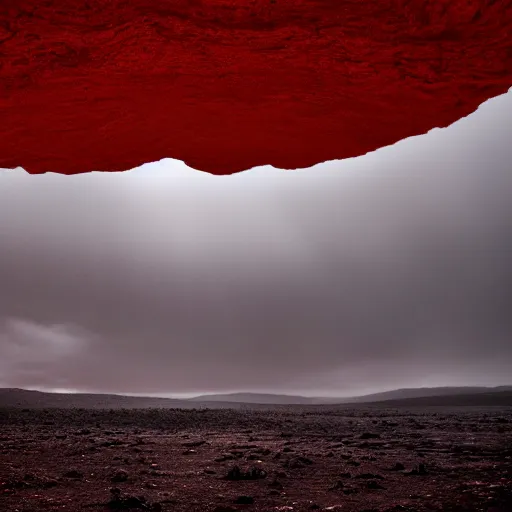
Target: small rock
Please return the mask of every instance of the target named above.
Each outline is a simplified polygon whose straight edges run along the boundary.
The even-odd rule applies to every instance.
[[[360,479],[384,479],[384,477],[382,475],[369,473],[362,473],[357,475],[353,478]]]
[[[253,504],[254,502],[254,498],[251,496],[240,496],[233,502],[236,504]]]
[[[116,472],[112,477],[111,480],[113,483],[117,483],[126,482],[128,479],[128,472],[122,469],[117,471]]]
[[[329,491],[332,491],[343,490],[344,486],[343,481],[342,483],[339,479],[334,485],[329,488]]]
[[[276,479],[274,479],[269,485],[269,487],[276,489],[281,490],[284,488],[283,484]]]
[[[201,446],[207,442],[203,440],[196,440],[198,441],[194,441],[182,443],[182,446],[189,448],[191,448]]]
[[[362,436],[358,437],[363,440],[370,439],[376,439],[380,438],[380,434],[374,433],[366,432],[360,435]]]
[[[63,474],[63,476],[66,478],[75,479],[82,479],[84,476],[85,475],[81,472],[77,470],[71,470]]]

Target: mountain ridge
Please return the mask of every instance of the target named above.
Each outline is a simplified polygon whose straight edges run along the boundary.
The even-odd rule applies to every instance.
[[[512,386],[480,387],[475,386],[426,388],[405,388],[354,397],[306,397],[298,395],[286,395],[266,393],[251,393],[247,392],[201,395],[187,399],[93,393],[63,393],[28,390],[20,388],[0,388],[0,407],[51,408],[125,409],[173,408],[182,409],[207,408],[225,408],[299,406],[339,406],[378,405],[386,406],[403,405],[424,405],[447,404],[478,405],[487,403],[491,405],[512,405]]]

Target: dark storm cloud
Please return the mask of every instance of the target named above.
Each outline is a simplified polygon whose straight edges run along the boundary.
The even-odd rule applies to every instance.
[[[21,170],[0,173],[0,385],[152,393],[248,389],[341,394],[403,385],[482,384],[507,383],[512,372],[512,263],[512,96],[511,92],[484,105],[473,115],[444,130],[435,130],[357,159],[321,164],[312,169],[290,172],[261,168],[234,176],[216,177],[188,170],[179,162],[168,160],[134,171],[113,175],[95,173],[70,177],[57,175],[29,176]]]

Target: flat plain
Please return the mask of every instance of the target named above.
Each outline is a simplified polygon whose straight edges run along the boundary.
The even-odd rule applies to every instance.
[[[236,409],[42,409],[0,408],[0,511],[7,512],[140,510],[161,511],[296,511],[325,510],[345,512],[512,511],[512,407],[420,407],[392,408],[376,405],[351,407],[243,407]]]

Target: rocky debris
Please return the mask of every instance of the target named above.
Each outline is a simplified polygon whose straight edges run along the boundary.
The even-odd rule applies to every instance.
[[[376,490],[385,489],[380,483],[375,480],[371,480],[367,482],[367,488],[369,489]]]
[[[224,505],[229,512],[256,510],[277,512],[280,507],[289,506],[295,512],[306,511],[313,502],[323,510],[330,505],[342,504],[342,512],[370,510],[375,507],[379,512],[417,512],[431,510],[466,512],[512,512],[510,461],[512,457],[512,442],[496,433],[495,413],[489,416],[487,424],[480,423],[481,412],[461,413],[454,411],[444,421],[437,414],[421,413],[422,423],[427,425],[426,435],[412,437],[407,414],[400,410],[400,425],[389,438],[390,449],[373,452],[358,451],[357,447],[332,449],[335,458],[325,458],[334,442],[345,438],[346,434],[330,435],[331,431],[346,432],[350,416],[331,414],[296,414],[295,437],[288,446],[296,451],[282,452],[281,461],[271,458],[278,450],[282,451],[287,441],[279,438],[279,413],[249,414],[212,412],[212,418],[218,417],[230,427],[204,426],[203,416],[198,414],[196,427],[184,413],[184,427],[168,427],[179,413],[152,412],[105,413],[104,427],[115,422],[126,424],[121,435],[109,439],[123,440],[124,446],[114,449],[100,449],[92,457],[87,449],[91,444],[90,436],[74,437],[77,429],[89,425],[86,411],[62,424],[56,415],[55,428],[36,427],[49,417],[32,411],[33,420],[13,425],[13,419],[0,419],[0,493],[1,511],[28,510],[35,512],[60,509],[68,503],[68,497],[79,496],[78,508],[127,512],[148,512],[163,507],[164,512],[192,510],[212,512],[217,505]],[[243,426],[257,422],[259,416],[262,421],[259,447],[227,453],[234,446],[245,446],[246,438],[241,436],[237,421]],[[128,422],[147,422],[149,417],[156,426],[144,432],[143,453],[133,454],[133,446],[137,438]],[[360,433],[371,430],[372,417],[358,411],[353,413],[353,438],[357,444]],[[207,440],[207,449],[199,448],[194,456],[181,456],[183,441]],[[311,458],[314,464],[297,470],[282,468],[283,463],[300,457]],[[122,488],[108,506],[97,492],[110,487]],[[255,475],[249,473],[252,467],[265,469],[266,481],[251,481]],[[262,459],[264,450],[272,450],[265,462],[248,462],[245,458],[261,453]],[[128,483],[110,483],[114,474],[127,470]],[[254,496],[255,504],[233,504],[238,495]],[[76,480],[62,476],[69,469],[83,474],[82,479]],[[94,447],[105,441],[103,430],[91,428],[97,437]],[[213,457],[228,453],[232,462],[214,463]],[[229,469],[236,465],[241,469],[230,476],[239,482],[225,480]],[[179,428],[185,428],[192,433],[189,439],[183,439]],[[56,441],[55,434],[67,434],[66,440]],[[349,461],[361,463],[360,468],[352,468]],[[408,444],[416,446],[413,452],[405,451]],[[420,460],[417,451],[425,452],[426,458]],[[474,425],[483,427],[475,436]],[[217,449],[213,453],[208,445],[209,441]],[[433,476],[404,476],[425,474]],[[455,446],[463,448],[452,452]]]
[[[182,452],[182,455],[192,455],[197,454],[197,451],[192,449],[189,449]]]
[[[336,483],[329,488],[329,491],[334,491],[341,490],[344,488],[344,484],[342,481],[338,480]]]
[[[419,464],[417,467],[408,472],[404,473],[405,475],[412,476],[423,476],[428,474],[425,464]]]
[[[238,496],[234,501],[235,504],[238,504],[249,505],[254,503],[254,499],[252,496],[242,495],[243,496]]]
[[[162,512],[162,507],[160,503],[151,503],[143,496],[122,496],[121,490],[115,488],[111,490],[111,500],[105,505],[111,510],[145,510],[153,512]]]
[[[264,456],[270,455],[271,454],[271,450],[267,448],[256,448],[252,450],[253,453],[260,454]]]
[[[381,480],[385,478],[383,476],[379,474],[365,473],[360,473],[362,474],[355,475],[355,477],[353,478],[360,479],[379,479]]]
[[[0,481],[0,493],[10,494],[18,490],[32,488],[38,488],[47,489],[58,486],[59,482],[55,479],[37,475],[30,473],[26,473],[23,478],[18,480],[14,479],[12,480]]]
[[[226,480],[234,481],[245,480],[256,480],[266,478],[267,474],[266,472],[260,468],[253,467],[247,471],[242,471],[240,467],[236,466],[230,469],[225,477]]]
[[[71,479],[80,479],[84,478],[84,474],[81,472],[75,469],[71,470],[70,470],[63,474],[63,477]]]
[[[327,490],[334,492],[343,492],[343,494],[348,495],[357,493],[358,491],[354,486],[346,484],[340,480],[338,480]]]
[[[101,447],[108,447],[121,446],[126,443],[121,442],[123,441],[117,440],[107,440],[109,441],[105,441],[100,444]]]
[[[201,446],[205,444],[207,442],[203,440],[195,440],[197,441],[193,441],[182,443],[182,446],[189,448],[192,448]]]
[[[271,483],[270,481],[269,487],[279,490],[283,490],[284,487],[283,484],[276,479],[274,479]]]
[[[292,469],[301,468],[305,466],[308,466],[313,464],[312,460],[306,457],[302,456],[296,456],[298,457],[293,457],[284,461],[283,466]]]
[[[235,459],[235,457],[233,454],[227,453],[226,454],[222,454],[222,455],[214,459],[215,462],[222,462]]]
[[[111,482],[116,483],[120,483],[128,481],[129,476],[127,471],[120,469],[115,472],[115,473],[111,478]]]
[[[364,432],[366,433],[361,434],[359,438],[359,439],[363,440],[372,439],[378,439],[380,438],[380,434],[368,432]]]

